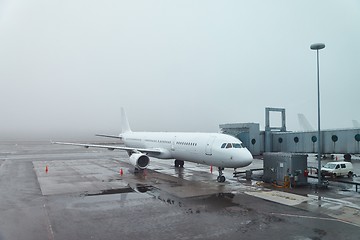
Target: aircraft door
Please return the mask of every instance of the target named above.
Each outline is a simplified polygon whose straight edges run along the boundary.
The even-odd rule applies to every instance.
[[[172,141],[171,147],[171,151],[175,151],[176,137],[177,136],[175,136]]]
[[[205,150],[205,154],[208,155],[212,155],[212,147],[214,142],[216,138],[216,136],[210,136],[207,142]]]

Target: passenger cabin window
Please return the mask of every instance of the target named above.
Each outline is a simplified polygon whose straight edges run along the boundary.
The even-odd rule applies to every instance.
[[[341,164],[341,168],[346,168],[345,164]]]
[[[339,163],[337,166],[336,164],[336,169],[339,169],[340,167]]]

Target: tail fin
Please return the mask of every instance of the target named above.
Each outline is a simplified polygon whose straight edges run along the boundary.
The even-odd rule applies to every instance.
[[[131,131],[127,117],[124,109],[122,107],[121,110],[121,121],[122,121],[121,125],[122,123],[121,128],[122,128],[121,133],[131,132]]]
[[[304,114],[298,113],[298,119],[299,123],[302,128],[302,130],[307,131],[314,131],[314,129],[311,125],[307,119]]]

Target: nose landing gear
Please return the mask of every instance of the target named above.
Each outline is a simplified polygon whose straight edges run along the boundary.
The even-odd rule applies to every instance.
[[[184,166],[184,161],[180,160],[175,160],[174,163],[175,168],[179,168],[177,167],[183,168]]]
[[[225,169],[221,167],[218,167],[219,175],[217,178],[217,181],[220,182],[225,182],[226,179],[225,176],[224,177],[222,171]]]

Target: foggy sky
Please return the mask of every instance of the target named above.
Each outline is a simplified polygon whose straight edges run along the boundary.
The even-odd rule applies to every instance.
[[[184,131],[217,132],[219,123],[258,122],[264,129],[265,107],[281,107],[286,108],[288,130],[301,130],[298,120],[298,113],[304,114],[312,126],[317,126],[316,53],[309,48],[312,43],[323,42],[327,47],[320,51],[321,120],[322,129],[345,128],[352,127],[352,120],[360,120],[359,102],[360,72],[360,2],[356,0],[340,1],[285,1],[212,1],[208,0],[154,1],[36,0],[2,0],[0,5],[0,139],[33,138],[54,139],[81,136],[92,137],[94,133],[118,134],[120,130],[120,108],[125,107],[132,130],[146,131]],[[272,114],[273,125],[280,125],[280,115]]]

